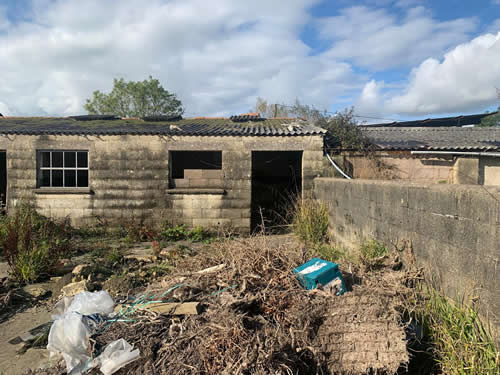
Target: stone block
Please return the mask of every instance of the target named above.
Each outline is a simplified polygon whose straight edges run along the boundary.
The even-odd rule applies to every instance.
[[[185,169],[184,172],[184,178],[187,179],[199,179],[203,178],[203,170],[199,169]]]
[[[70,283],[63,287],[61,291],[62,291],[63,296],[73,296],[79,293],[84,291],[88,291],[88,287],[87,282],[86,280],[82,280],[82,281]]]
[[[172,180],[173,184],[173,187],[176,188],[187,188],[190,186],[189,181],[191,180],[187,179],[174,179]]]
[[[188,179],[189,183],[189,187],[192,188],[207,188],[208,183],[208,179],[200,178],[191,178],[191,177]]]
[[[223,171],[221,170],[202,170],[202,178],[211,179],[217,179],[221,180],[223,177]]]

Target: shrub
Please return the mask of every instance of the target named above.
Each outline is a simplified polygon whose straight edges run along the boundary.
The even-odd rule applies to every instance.
[[[59,222],[49,219],[37,213],[33,206],[24,203],[15,211],[14,215],[7,218],[6,230],[6,234],[2,244],[3,255],[9,265],[12,276],[20,282],[25,283],[33,282],[53,272],[61,257],[70,250],[69,240],[71,235],[71,229],[67,221]]]
[[[165,223],[165,224],[161,233],[161,237],[166,240],[169,241],[177,241],[186,239],[188,236],[188,232],[183,224],[172,226],[168,223]]]
[[[214,237],[214,236],[209,230],[205,229],[200,226],[198,226],[189,231],[188,236],[189,239],[194,242],[210,242]]]
[[[476,305],[468,306],[463,301],[456,302],[442,295],[434,289],[426,289],[421,293],[426,298],[417,311],[417,318],[423,326],[425,334],[430,338],[435,356],[443,374],[475,374],[500,374],[500,365],[497,361],[498,351],[493,341],[490,333],[483,325],[479,317]]]
[[[373,239],[362,243],[360,250],[361,254],[361,261],[368,265],[375,266],[379,264],[382,260],[384,256],[388,253],[388,251],[384,244]]]
[[[297,199],[293,208],[293,229],[297,236],[306,243],[315,244],[323,242],[327,238],[328,220],[328,210],[325,205],[315,200],[309,199]]]
[[[151,241],[154,239],[155,235],[154,231],[150,229],[147,225],[145,225],[142,221],[138,222],[134,220],[130,220],[123,224],[123,230],[124,238],[127,243],[132,243],[144,241]]]

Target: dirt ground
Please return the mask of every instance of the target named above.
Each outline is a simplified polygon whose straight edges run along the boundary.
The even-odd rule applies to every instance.
[[[18,335],[50,320],[51,314],[48,306],[36,306],[28,309],[15,315],[8,320],[0,324],[0,342],[2,343],[0,353],[0,374],[5,375],[15,375],[22,374],[27,368],[34,369],[49,365],[49,352],[45,349],[28,349],[26,353],[18,356],[16,352],[23,346],[22,344],[14,345],[7,342]]]
[[[138,311],[133,323],[116,323],[94,340],[98,348],[118,338],[123,338],[140,350],[141,358],[120,370],[117,374],[253,373],[258,374],[277,373],[360,374],[368,373],[393,374],[409,362],[405,329],[398,308],[409,274],[404,270],[394,271],[390,266],[367,272],[342,269],[350,291],[341,297],[321,291],[306,291],[300,287],[291,271],[312,256],[308,250],[291,235],[274,235],[237,239],[208,245],[185,243],[171,245],[164,253],[167,258],[159,259],[148,244],[133,245],[125,253],[125,268],[116,268],[116,275],[107,276],[99,282],[100,287],[105,288],[118,300],[148,292],[163,292],[182,283],[180,287],[167,296],[169,302],[200,302],[204,308],[199,315],[172,317]],[[21,345],[6,344],[10,339],[50,319],[50,312],[63,282],[56,279],[57,287],[44,286],[54,292],[52,297],[11,316],[0,325],[0,342],[4,342],[0,357],[0,374],[21,374],[25,369],[47,368],[55,363],[48,360],[48,352],[44,349],[30,349],[23,355],[15,354]],[[217,272],[199,275],[197,271],[222,263],[226,265]],[[36,373],[57,374],[59,370],[49,369]],[[88,257],[80,256],[76,263],[90,262]]]

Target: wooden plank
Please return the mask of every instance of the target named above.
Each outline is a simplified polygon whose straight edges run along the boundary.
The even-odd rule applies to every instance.
[[[141,304],[134,306],[133,310],[145,310],[167,315],[193,315],[201,313],[201,305],[197,302],[173,303],[153,302],[155,303],[149,303]],[[118,314],[122,309],[122,312],[126,312],[129,306],[123,305],[116,305],[114,311]]]
[[[201,310],[201,305],[197,302],[186,302],[184,303],[151,303],[146,305],[142,309],[162,314],[171,315],[194,315],[199,314]]]
[[[204,274],[213,272],[218,271],[223,269],[226,265],[225,263],[211,267],[195,272],[195,274]]]

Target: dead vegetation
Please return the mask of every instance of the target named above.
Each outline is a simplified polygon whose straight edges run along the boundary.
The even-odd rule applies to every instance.
[[[300,287],[291,270],[311,258],[312,254],[291,236],[256,236],[251,238],[230,240],[214,244],[195,256],[179,259],[173,272],[159,282],[152,285],[139,295],[153,301],[184,302],[195,301],[201,303],[202,311],[199,315],[167,316],[140,309],[126,316],[134,321],[116,322],[103,332],[93,337],[96,356],[103,345],[121,337],[140,349],[141,357],[118,372],[122,374],[326,374],[340,373],[353,374],[374,371],[391,374],[408,361],[404,328],[399,313],[403,297],[411,286],[407,286],[407,279],[417,277],[413,273],[381,270],[362,277],[344,274],[353,291],[344,296],[336,297],[318,290],[309,292]],[[212,272],[200,273],[196,272],[222,263]]]

